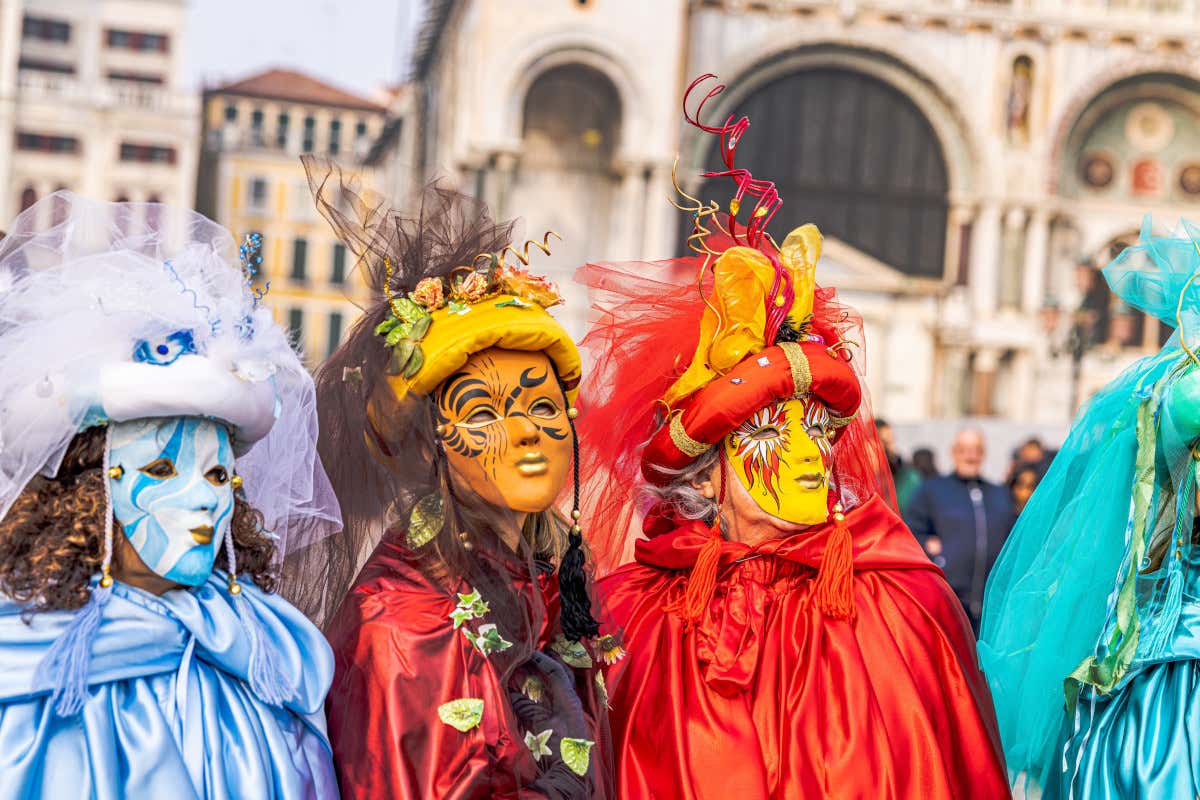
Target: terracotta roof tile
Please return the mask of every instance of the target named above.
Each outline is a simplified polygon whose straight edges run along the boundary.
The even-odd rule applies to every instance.
[[[371,111],[384,112],[384,107],[371,100],[351,93],[302,73],[285,69],[271,69],[243,79],[215,87],[208,92],[306,103]]]

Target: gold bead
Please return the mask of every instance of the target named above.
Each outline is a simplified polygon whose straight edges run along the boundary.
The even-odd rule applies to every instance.
[[[571,518],[578,521],[581,517],[581,513],[579,509],[574,509],[571,513]]]
[[[440,423],[435,426],[435,434],[439,437],[445,437],[445,426]]]
[[[106,572],[102,577],[99,582],[99,586],[102,588],[109,588],[113,583],[113,578],[109,575]]]
[[[233,489],[239,489],[243,487],[244,482],[243,478],[239,475],[234,475],[231,479],[230,483]]]
[[[567,413],[568,418],[572,420],[576,419],[579,415],[579,412],[577,408],[573,406],[568,408]]]
[[[236,596],[242,592],[242,586],[235,581],[232,577],[229,582],[229,593]]]
[[[571,526],[571,533],[577,534],[581,533],[581,527],[577,524]]]
[[[108,474],[109,477],[115,480],[119,480],[123,477],[124,471],[123,467],[119,465],[109,467]]]

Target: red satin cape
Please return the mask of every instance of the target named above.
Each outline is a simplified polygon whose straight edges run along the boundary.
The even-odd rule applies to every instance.
[[[495,667],[453,625],[449,616],[456,604],[451,593],[431,580],[409,560],[402,531],[391,531],[383,538],[325,631],[335,653],[335,677],[326,703],[327,717],[342,796],[346,800],[545,800],[545,795],[527,787],[539,774]],[[605,796],[605,763],[611,768],[607,730],[597,730],[593,670],[578,670],[576,687],[597,743],[591,755],[597,763],[597,797]],[[440,721],[437,710],[442,703],[468,697],[485,701],[481,724],[464,733]],[[542,592],[549,619],[558,618],[557,581],[544,579],[537,590],[526,580],[525,589]],[[548,622],[538,642],[544,647],[552,635]]]
[[[703,619],[691,629],[661,608],[684,593],[689,569],[710,533],[701,523],[687,523],[637,543],[636,561],[605,577],[600,588],[613,619],[624,626],[628,655],[610,671],[612,728],[618,761],[618,796],[624,799],[751,800],[849,799],[986,800],[1010,796],[991,698],[978,666],[973,637],[958,600],[895,513],[877,496],[845,515],[853,537],[855,619],[826,620],[813,602],[814,584],[830,525],[757,546],[724,541],[717,586]]]

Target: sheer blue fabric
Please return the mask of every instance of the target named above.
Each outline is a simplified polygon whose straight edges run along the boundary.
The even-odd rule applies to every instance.
[[[38,669],[46,652],[72,618],[72,612],[37,613],[26,624],[16,603],[0,601],[0,798],[89,798],[100,800],[123,798],[241,798],[252,800],[338,797],[338,791],[325,729],[323,702],[333,676],[332,652],[319,631],[287,602],[244,581],[242,595],[261,622],[263,643],[272,648],[286,696],[281,706],[264,702],[249,687],[250,640],[228,593],[225,576],[217,573],[196,589],[169,591],[159,598],[118,582],[113,585],[92,650],[87,701],[78,717],[58,717],[51,705],[52,678]]]
[[[1182,623],[1195,601],[1183,589],[1192,571],[1191,561],[1195,462],[1190,449],[1200,431],[1200,378],[1177,333],[1159,353],[1137,362],[1085,404],[1048,473],[1020,517],[992,573],[986,591],[979,654],[994,697],[1011,779],[1046,788],[1070,785],[1084,762],[1069,757],[1080,719],[1076,711],[1108,702],[1150,665],[1172,660]],[[1174,325],[1181,295],[1186,342],[1200,339],[1200,288],[1186,282],[1200,267],[1196,228],[1186,223],[1179,237],[1154,238],[1147,217],[1139,244],[1126,250],[1103,271],[1114,291],[1131,305]]]

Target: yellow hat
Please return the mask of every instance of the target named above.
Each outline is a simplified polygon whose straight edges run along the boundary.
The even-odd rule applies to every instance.
[[[507,247],[502,253],[480,255],[487,263],[481,269],[475,265],[456,268],[446,277],[428,277],[420,281],[407,297],[389,297],[390,316],[375,329],[394,351],[386,379],[397,399],[410,394],[427,395],[462,366],[474,354],[493,347],[526,352],[544,352],[553,363],[565,389],[568,403],[575,402],[582,369],[578,349],[565,329],[545,310],[563,301],[554,282],[505,263],[504,253],[511,251],[527,266],[528,242],[523,253]],[[531,243],[548,252],[544,243]]]

